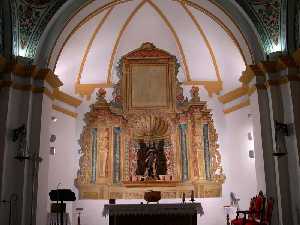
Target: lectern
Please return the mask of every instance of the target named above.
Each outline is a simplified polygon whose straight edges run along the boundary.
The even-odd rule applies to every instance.
[[[57,203],[57,205],[59,201],[61,205],[60,210],[60,225],[63,225],[63,202],[66,201],[75,201],[76,199],[75,193],[71,190],[69,189],[57,189],[55,190],[51,190],[49,194],[51,202],[52,201],[56,201]],[[57,216],[57,224],[59,224],[59,216]]]

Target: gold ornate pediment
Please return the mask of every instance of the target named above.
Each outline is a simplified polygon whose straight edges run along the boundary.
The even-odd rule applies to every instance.
[[[193,190],[196,197],[216,197],[221,196],[222,188],[225,178],[221,165],[221,159],[217,142],[218,136],[215,130],[211,112],[207,107],[206,102],[200,101],[199,90],[196,86],[191,89],[191,99],[187,100],[177,79],[178,64],[175,57],[163,50],[156,48],[152,43],[144,43],[140,48],[129,53],[121,59],[118,68],[119,82],[114,86],[113,99],[109,104],[105,99],[105,89],[99,89],[96,102],[90,106],[90,111],[85,116],[86,125],[83,129],[80,141],[82,155],[80,159],[80,169],[75,183],[80,192],[80,198],[104,199],[113,198],[141,198],[145,190],[158,190],[162,192],[162,197],[180,197],[184,192],[188,197]]]

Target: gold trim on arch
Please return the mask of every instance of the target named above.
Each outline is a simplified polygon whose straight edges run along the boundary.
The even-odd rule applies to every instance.
[[[242,49],[239,43],[231,30],[216,16],[206,9],[202,7],[196,3],[190,1],[186,1],[185,4],[199,11],[207,16],[220,26],[224,30],[234,43],[237,48],[238,48],[241,55],[243,59],[245,66],[247,65],[247,61]],[[244,40],[250,53],[251,59],[253,62],[251,52],[250,50],[247,42],[245,38]],[[181,1],[179,0],[175,0],[179,2]],[[239,32],[241,31],[238,28]],[[230,18],[229,18],[230,20],[232,19]],[[237,25],[235,24],[234,24],[235,26]],[[181,4],[183,4],[182,2]],[[192,12],[191,13],[192,15]]]
[[[145,3],[149,3],[150,6],[158,13],[161,18],[165,23],[170,30],[174,37],[178,48],[179,49],[183,64],[186,77],[186,78],[189,82],[191,80],[189,70],[187,64],[186,59],[181,43],[177,34],[175,30],[168,19],[167,18],[157,5],[150,0],[144,0],[144,1],[140,3],[127,19],[122,28],[119,34],[114,46],[112,55],[111,56],[109,65],[107,83],[109,84],[111,83],[112,73],[112,68],[115,57],[116,51],[123,33],[134,16],[137,12]]]
[[[217,3],[213,0],[208,0],[210,3],[214,5],[222,11],[231,21],[236,27],[239,31],[243,38],[246,44],[250,54],[252,62],[253,63],[255,62],[254,57],[254,56],[250,47],[249,43],[244,34],[241,30],[239,26],[235,21],[231,15],[225,10],[224,9],[219,3]],[[189,0],[188,2],[190,2]]]
[[[248,99],[246,100],[245,100],[239,103],[238,104],[231,107],[227,109],[225,109],[223,110],[224,114],[228,114],[238,110],[242,108],[246,107],[250,105],[250,100]]]
[[[221,81],[221,78],[219,69],[217,63],[217,61],[212,48],[209,41],[204,32],[202,28],[195,17],[194,16],[190,10],[186,7],[184,3],[180,2],[181,5],[185,11],[189,16],[192,20],[200,34],[204,40],[205,44],[208,49],[214,66],[217,77],[218,80]]]
[[[111,56],[108,69],[107,83],[110,84],[113,82],[111,80],[112,76],[112,68],[115,57],[116,52],[120,41],[123,34],[123,33],[132,19],[138,11],[147,1],[145,0],[143,0],[131,13],[128,18],[127,18],[120,31],[115,42]]]
[[[134,1],[132,0],[116,0],[114,1],[106,4],[102,6],[101,6],[89,14],[76,25],[68,35],[66,39],[64,41],[55,60],[53,71],[55,71],[57,63],[62,51],[67,43],[75,32],[88,22],[93,18],[101,13],[106,10],[117,5],[125,3],[129,1]],[[92,3],[95,0],[91,0],[93,1],[87,2],[76,11],[65,24],[62,30],[63,32],[65,29],[74,17],[84,8],[88,5]],[[47,66],[49,67],[50,62],[54,49],[57,44],[60,34],[56,39],[54,44],[51,50],[51,52],[50,56],[47,61]]]
[[[60,112],[64,114],[72,117],[75,118],[78,116],[78,113],[70,111],[70,110],[63,108],[57,105],[52,105],[52,109],[56,111]]]
[[[179,38],[175,30],[170,22],[164,14],[156,4],[150,0],[147,0],[147,1],[156,11],[161,17],[169,28],[173,35],[175,39],[179,49],[181,57],[182,57],[183,64],[185,71],[185,73],[187,81],[191,81],[190,74],[186,61],[186,59],[181,43]]]
[[[88,45],[87,45],[81,62],[79,72],[76,79],[76,83],[80,83],[81,76],[84,68],[84,66],[86,62],[87,57],[91,47],[96,37],[96,36],[101,28],[105,22],[107,18],[112,11],[114,7],[111,7],[106,13],[99,23],[96,27],[93,33],[91,38],[88,43]]]

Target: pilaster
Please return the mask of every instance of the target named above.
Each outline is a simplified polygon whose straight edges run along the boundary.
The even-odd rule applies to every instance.
[[[275,125],[276,121],[280,123],[285,123],[284,116],[284,111],[283,94],[281,89],[281,85],[285,82],[280,69],[276,61],[262,62],[260,65],[266,76],[267,81],[266,82],[268,93],[271,123],[272,129],[272,146],[273,152],[287,152],[286,146],[279,138],[276,142],[275,134],[276,136]],[[278,198],[278,206],[279,212],[280,224],[294,224],[292,221],[291,193],[290,192],[291,180],[289,175],[288,166],[289,161],[287,156],[282,156],[282,157],[273,155],[275,162],[275,167]]]
[[[280,203],[278,200],[278,192],[276,180],[277,180],[276,173],[276,164],[275,160],[272,155],[273,151],[273,143],[272,128],[271,115],[269,105],[269,100],[268,95],[267,88],[265,84],[266,78],[261,68],[256,65],[248,66],[246,72],[248,78],[246,83],[254,90],[250,97],[251,107],[253,115],[253,125],[254,140],[255,140],[254,144],[256,167],[256,173],[266,177],[260,177],[260,180],[264,178],[266,182],[260,181],[260,185],[263,189],[265,186],[265,192],[268,197],[273,197],[275,201],[272,220],[272,224],[279,225],[279,220],[278,208],[280,208]],[[262,163],[265,166],[262,169]]]
[[[8,202],[12,201],[12,214],[11,218],[12,224],[31,225],[36,224],[36,208],[38,188],[38,180],[41,180],[43,184],[48,182],[47,176],[43,176],[48,173],[48,154],[44,154],[49,151],[49,128],[50,114],[52,110],[53,92],[62,84],[56,76],[49,70],[39,70],[25,59],[17,58],[12,61],[8,62],[4,60],[0,65],[0,89],[1,95],[0,99],[1,111],[0,109],[1,117],[0,122],[4,125],[0,127],[2,134],[0,140],[0,144],[4,151],[0,154],[1,188],[1,199]],[[9,215],[9,207],[6,210],[0,212],[0,221],[8,225]],[[42,190],[43,197],[46,201],[48,187],[44,188],[39,188],[39,194]],[[38,175],[39,167],[47,172],[42,176]],[[14,135],[17,128],[22,130],[21,135]],[[41,155],[47,157],[42,161]],[[46,222],[46,212],[44,212],[45,217],[44,222]]]

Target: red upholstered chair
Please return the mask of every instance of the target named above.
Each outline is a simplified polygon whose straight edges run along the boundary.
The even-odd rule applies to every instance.
[[[249,210],[241,211],[237,211],[237,214],[236,219],[232,220],[231,223],[233,225],[249,225],[253,223],[253,222],[260,221],[263,217],[264,212],[264,208],[265,198],[261,192],[259,195],[251,199],[250,203]],[[241,218],[240,219],[240,214],[243,214],[243,217]]]
[[[251,201],[249,211],[237,211],[237,215],[236,219],[231,221],[231,225],[270,225],[271,223],[272,214],[274,201],[273,198],[266,199],[263,195],[259,195],[251,199]],[[243,218],[239,218],[239,214],[244,214]],[[247,217],[246,215],[248,215],[248,219]]]

